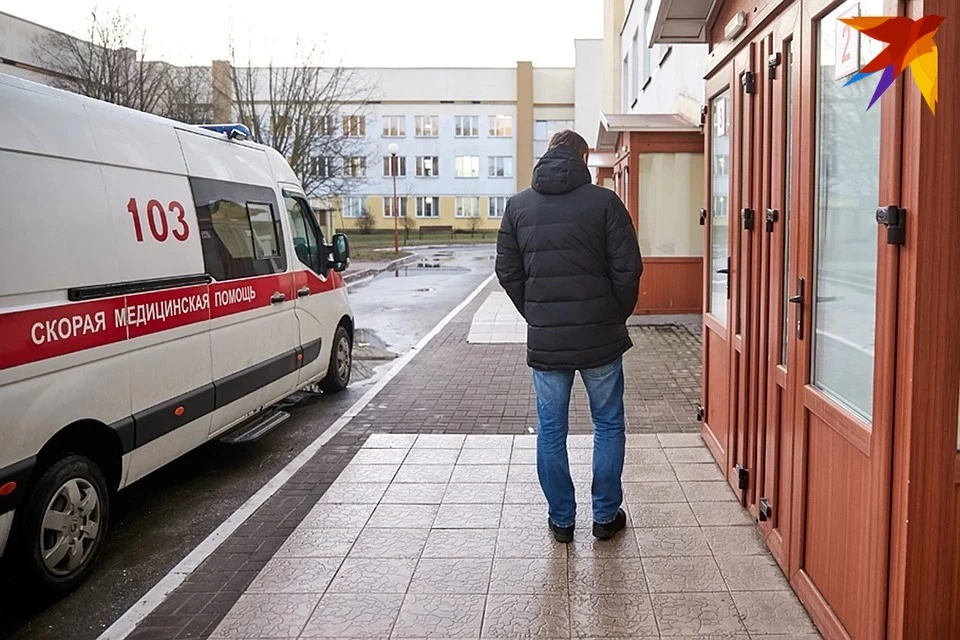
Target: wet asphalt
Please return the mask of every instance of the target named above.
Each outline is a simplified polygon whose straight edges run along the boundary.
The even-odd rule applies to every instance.
[[[358,362],[355,373],[373,377],[353,381],[344,393],[310,400],[290,411],[293,417],[256,443],[234,445],[211,441],[118,494],[113,503],[109,535],[102,556],[89,580],[69,596],[57,601],[42,601],[19,590],[15,575],[0,576],[0,640],[94,640],[255,492],[347,410],[390,365],[390,354],[405,354],[493,271],[494,246],[417,250],[426,266],[411,265],[350,286],[349,294],[358,329],[356,358],[372,357]]]

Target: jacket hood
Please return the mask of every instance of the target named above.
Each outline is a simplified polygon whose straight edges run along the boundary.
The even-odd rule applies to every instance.
[[[534,170],[531,186],[536,191],[542,194],[561,194],[571,191],[592,181],[591,175],[582,158],[570,147],[563,145],[559,145],[550,149],[541,157]]]

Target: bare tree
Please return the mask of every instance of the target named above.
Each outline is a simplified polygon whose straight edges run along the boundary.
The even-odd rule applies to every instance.
[[[90,23],[85,40],[58,32],[52,32],[40,38],[35,44],[38,57],[58,76],[53,82],[54,86],[115,104],[150,112],[155,112],[162,102],[166,88],[165,76],[166,64],[145,60],[145,32],[140,34],[140,55],[130,46],[133,38],[133,27],[129,18],[118,11],[103,17],[94,9],[90,15]]]
[[[369,163],[366,135],[372,91],[369,82],[355,70],[340,66],[318,67],[319,53],[316,49],[301,48],[298,41],[296,50],[305,52],[294,66],[285,67],[270,65],[266,67],[237,66],[235,51],[232,56],[233,66],[234,102],[240,121],[249,128],[254,139],[275,149],[283,155],[299,178],[308,195],[319,197],[339,196],[349,193],[362,183],[368,172],[377,169]]]
[[[130,17],[118,11],[103,16],[94,9],[90,15],[90,21],[85,40],[59,32],[50,32],[34,43],[37,57],[56,74],[52,84],[56,87],[123,106],[188,122],[209,122],[209,71],[196,67],[176,67],[160,60],[147,60],[146,30],[136,34]],[[139,52],[130,46],[135,40],[139,40]]]
[[[170,67],[165,77],[167,84],[166,88],[163,115],[170,118],[190,124],[209,124],[213,122],[212,74],[209,67],[187,66],[189,67]]]

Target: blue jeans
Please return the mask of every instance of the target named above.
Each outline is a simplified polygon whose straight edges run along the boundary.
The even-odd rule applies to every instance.
[[[592,499],[594,523],[607,524],[614,520],[623,500],[621,479],[625,455],[624,384],[622,357],[606,365],[580,371],[588,396],[594,428]],[[566,443],[568,432],[569,404],[575,371],[543,371],[534,369],[533,374],[539,422],[537,442],[537,466],[540,483],[549,505],[549,518],[553,524],[562,527],[574,526],[576,519],[576,504],[574,487],[570,472]]]

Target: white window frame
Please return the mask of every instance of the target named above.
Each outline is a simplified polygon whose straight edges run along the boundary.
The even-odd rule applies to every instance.
[[[513,137],[513,115],[492,115],[488,117],[488,135],[492,138],[508,138]]]
[[[334,116],[330,114],[325,115],[315,116],[317,121],[318,134],[321,136],[329,136],[333,135],[335,129]]]
[[[353,178],[365,178],[367,174],[367,158],[364,156],[343,156],[343,173],[344,177]]]
[[[357,219],[363,217],[364,202],[365,198],[361,197],[344,197],[342,204],[342,217],[346,219]]]
[[[312,165],[311,170],[318,176],[322,178],[329,178],[335,176],[335,171],[334,158],[330,156],[312,156],[311,161]]]
[[[406,156],[396,156],[397,168],[397,179],[406,178]],[[383,156],[382,171],[382,177],[387,178],[391,178],[393,177],[391,173],[392,161],[393,156]]]
[[[460,138],[474,138],[479,137],[479,116],[475,115],[460,115],[455,117],[455,137]]]
[[[434,138],[439,136],[439,116],[421,116],[415,116],[415,137],[428,138]]]
[[[480,174],[480,156],[463,155],[465,156],[455,156],[455,178],[479,178]]]
[[[343,135],[346,137],[366,137],[366,119],[364,115],[346,115],[342,117]]]
[[[439,177],[439,156],[417,156],[416,165],[416,176],[423,178],[434,178]],[[425,171],[427,164],[425,161],[430,159],[433,173],[428,173]]]
[[[383,217],[392,219],[395,216],[391,214],[394,200],[393,196],[383,196]],[[400,214],[395,217],[405,217],[407,209],[407,196],[399,196],[398,194],[397,199],[399,202],[399,210]]]
[[[417,196],[416,203],[416,210],[415,217],[419,219],[436,219],[440,217],[440,199],[436,196]],[[430,201],[432,215],[424,215],[425,205],[427,201]]]
[[[383,125],[382,128],[382,137],[387,138],[403,138],[406,136],[405,131],[406,116],[382,116]]]
[[[479,196],[463,196],[455,198],[455,218],[479,218],[481,209]]]
[[[629,53],[623,58],[622,75],[622,93],[623,111],[626,112],[630,109],[632,103],[630,63],[630,57]]]
[[[505,211],[507,202],[509,198],[508,196],[490,196],[488,203],[488,218],[494,219],[498,219],[502,218]],[[503,206],[496,206],[501,204]]]
[[[493,178],[510,178],[514,177],[514,160],[512,156],[490,156],[488,159],[488,177]]]

